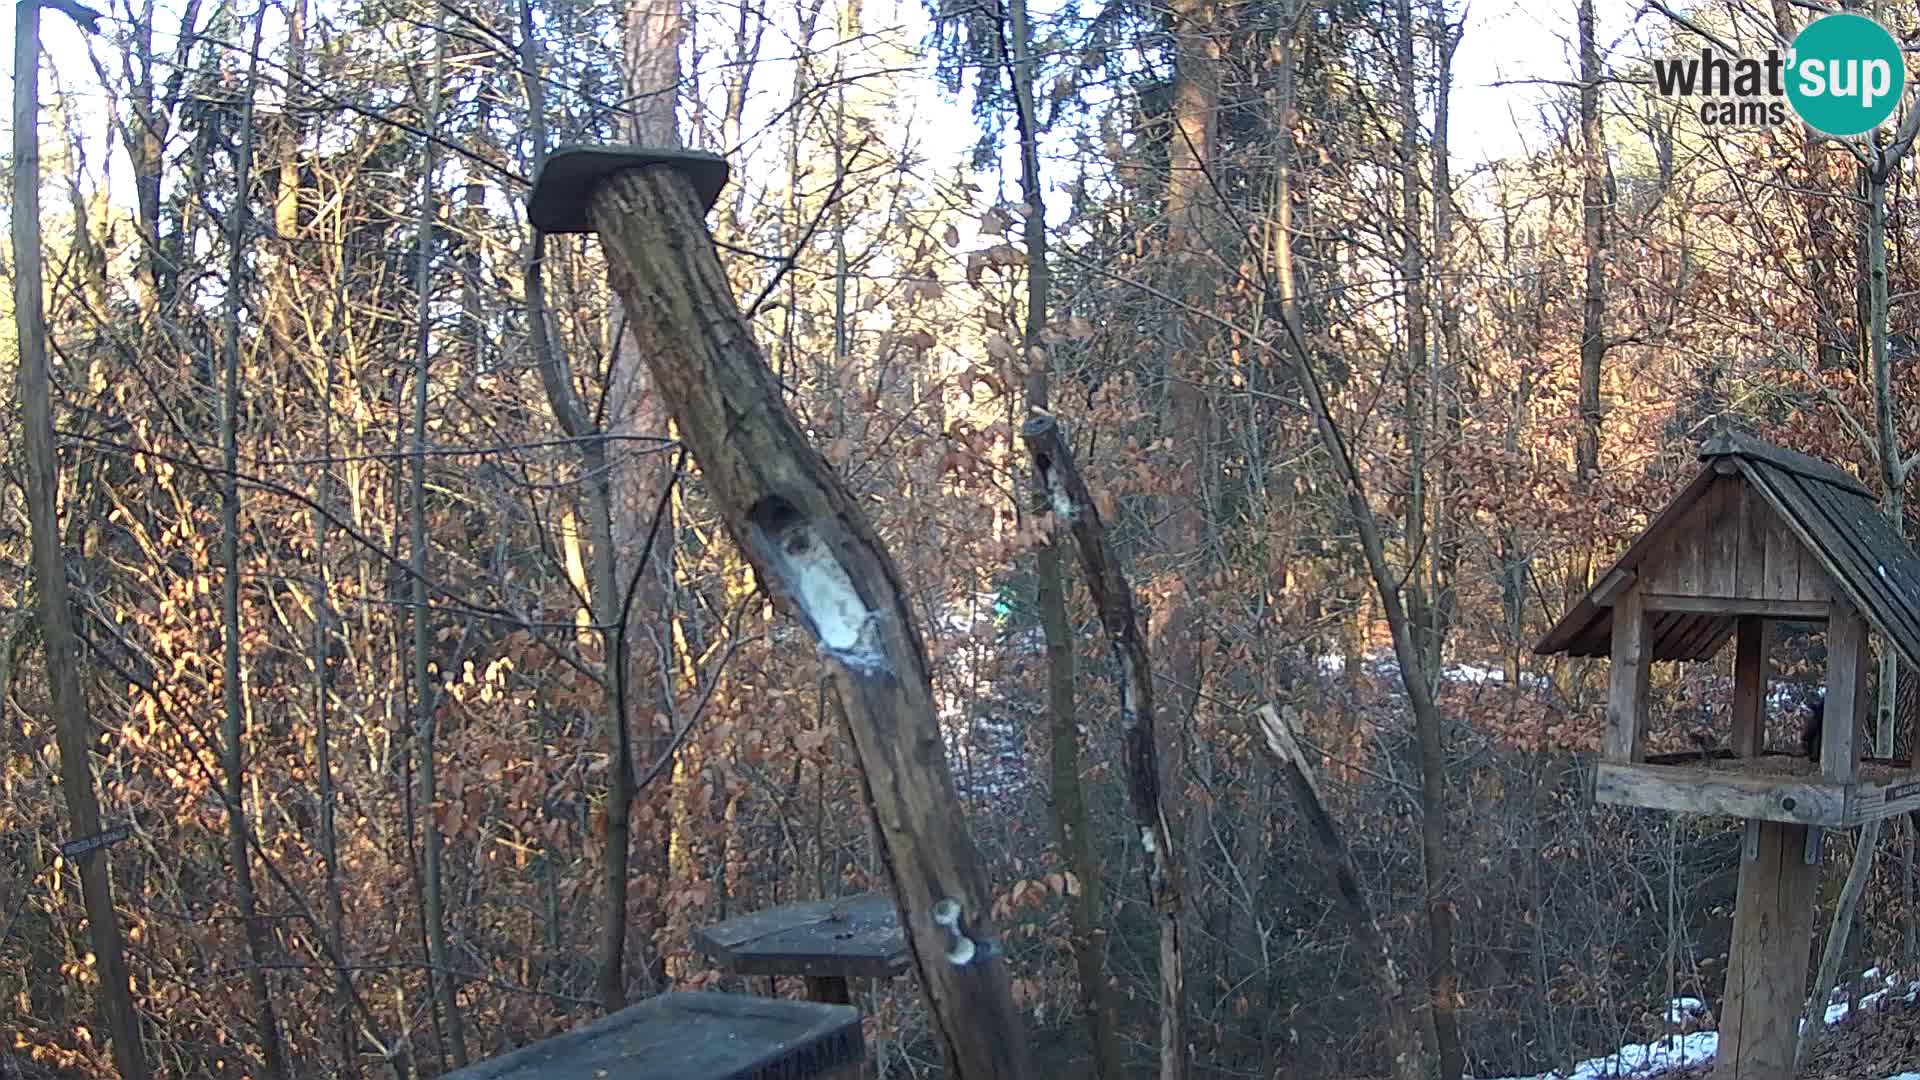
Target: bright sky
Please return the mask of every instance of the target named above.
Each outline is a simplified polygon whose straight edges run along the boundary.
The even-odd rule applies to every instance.
[[[1555,88],[1523,80],[1568,80],[1577,69],[1575,0],[1467,0],[1467,23],[1455,61],[1450,140],[1456,175],[1475,165],[1521,153],[1542,143],[1539,102]],[[1603,56],[1629,32],[1637,5],[1626,0],[1596,0],[1597,34]]]
[[[1467,29],[1457,56],[1452,139],[1456,176],[1490,160],[1522,153],[1542,142],[1539,104],[1554,88],[1525,80],[1566,80],[1574,68],[1574,0],[1467,0]],[[89,137],[97,138],[105,134],[104,120],[97,111],[106,101],[92,73],[81,35],[63,15],[49,11],[41,17],[47,62],[85,113]],[[963,102],[923,101],[915,111],[934,120],[945,137],[937,140],[940,150],[962,155],[970,149],[975,136]],[[1602,52],[1632,33],[1635,5],[1630,0],[1598,0]],[[10,36],[13,6],[0,4],[0,25]],[[911,83],[930,95],[936,93],[931,76]],[[0,70],[11,75],[12,49],[0,54]],[[124,165],[114,169],[117,189],[126,177]],[[111,49],[104,38],[95,42],[96,49]],[[95,171],[100,163],[96,156],[89,162]],[[42,86],[51,95],[51,79]],[[920,7],[902,3],[902,10]]]

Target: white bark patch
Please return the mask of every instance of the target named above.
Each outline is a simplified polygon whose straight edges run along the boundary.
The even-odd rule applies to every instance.
[[[1072,524],[1077,519],[1078,507],[1068,491],[1057,470],[1049,469],[1046,475],[1049,502],[1055,514],[1065,523]]]
[[[886,670],[887,663],[878,641],[878,615],[866,603],[832,549],[812,523],[803,519],[791,504],[774,496],[758,503],[750,516],[761,535],[761,546],[823,651],[852,667],[869,674]]]
[[[1141,840],[1145,851],[1149,854],[1155,854],[1157,850],[1157,844],[1155,832],[1152,828],[1142,826],[1140,830]]]
[[[1138,704],[1135,700],[1134,687],[1134,675],[1131,657],[1126,650],[1115,645],[1114,652],[1121,668],[1119,687],[1120,707],[1123,721],[1130,724],[1136,715]]]

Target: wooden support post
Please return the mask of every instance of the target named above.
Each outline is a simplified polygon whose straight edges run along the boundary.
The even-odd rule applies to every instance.
[[[1642,594],[1636,584],[1626,588],[1615,601],[1612,616],[1612,646],[1604,756],[1607,761],[1633,763],[1643,760],[1644,753],[1652,645]]]
[[[1845,597],[1835,597],[1827,628],[1827,682],[1824,705],[1820,759],[1822,778],[1831,783],[1851,783],[1858,778],[1857,737],[1866,696],[1865,687],[1868,656],[1866,621]]]
[[[927,657],[897,569],[857,502],[799,428],[738,307],[703,218],[725,176],[724,164],[710,155],[606,148],[559,151],[544,164],[530,198],[529,218],[547,231],[596,230],[638,348],[701,473],[711,501],[772,599],[810,633],[838,688],[905,937],[949,1074],[957,1078],[1025,1077],[1031,1072],[1024,1024],[1012,1001],[1007,965],[992,924],[989,893],[949,769],[930,685]]]
[[[1738,891],[1714,1080],[1792,1080],[1804,986],[1807,975],[1818,870],[1802,861],[1808,826],[1771,822],[1748,823],[1758,834],[1758,857],[1741,863]]]
[[[1859,723],[1866,702],[1867,624],[1855,607],[1843,596],[1834,597],[1827,630],[1828,671],[1821,732],[1820,757],[1822,779],[1830,783],[1852,783],[1858,779],[1858,751]],[[1814,828],[1808,833],[1804,859],[1810,866],[1821,863],[1822,831]]]
[[[1739,757],[1757,757],[1764,747],[1765,725],[1764,718],[1768,644],[1770,625],[1765,619],[1755,616],[1741,616],[1736,623],[1735,667],[1732,708],[1732,750]],[[1743,827],[1742,863],[1756,861],[1760,848],[1760,820],[1748,819]]]
[[[1760,755],[1764,742],[1764,714],[1767,680],[1768,641],[1770,625],[1766,619],[1744,614],[1737,620],[1732,715],[1732,750],[1738,757],[1754,757]]]
[[[832,1004],[851,1004],[850,984],[846,978],[837,976],[806,976],[805,981],[805,995],[807,1000]]]

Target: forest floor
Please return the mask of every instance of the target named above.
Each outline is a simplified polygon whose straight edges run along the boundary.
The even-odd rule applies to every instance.
[[[1801,1080],[1920,1080],[1920,1052],[1920,983],[1907,983],[1904,990],[1892,989],[1899,984],[1887,979],[1888,988],[1865,996],[1855,1016],[1844,1002],[1828,1007],[1829,1028],[1810,1064],[1801,1071]],[[1653,1043],[1621,1047],[1615,1054],[1580,1063],[1566,1080],[1605,1080],[1617,1077],[1638,1080],[1708,1080],[1712,1073],[1718,1034],[1711,1031],[1695,1031],[1674,1035]],[[1553,1073],[1512,1080],[1558,1080],[1563,1074]]]

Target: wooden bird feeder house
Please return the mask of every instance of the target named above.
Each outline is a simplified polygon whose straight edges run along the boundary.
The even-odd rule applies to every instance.
[[[1827,462],[1738,435],[1719,435],[1701,447],[1702,470],[1535,648],[1539,654],[1611,658],[1603,754],[1595,772],[1595,799],[1606,804],[1742,818],[1746,830],[1715,1080],[1790,1080],[1809,958],[1822,829],[1853,826],[1920,808],[1920,780],[1905,763],[1861,757],[1857,738],[1866,703],[1867,636],[1871,629],[1908,664],[1920,664],[1920,560],[1883,517],[1873,496],[1860,482]],[[1712,659],[1731,638],[1736,645],[1729,745],[1717,750],[1655,755],[1646,753],[1651,662]],[[1825,624],[1827,655],[1825,710],[1817,763],[1764,746],[1769,629],[1774,622]]]

